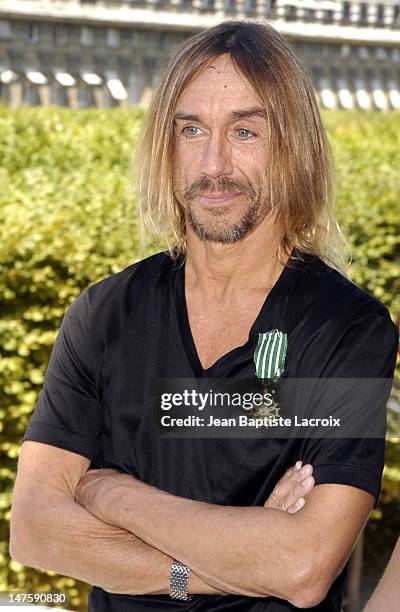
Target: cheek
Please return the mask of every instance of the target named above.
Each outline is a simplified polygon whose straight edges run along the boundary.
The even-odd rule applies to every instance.
[[[197,176],[196,174],[198,167],[198,163],[201,158],[198,151],[194,151],[194,147],[176,147],[173,164],[174,178],[178,183],[182,181],[186,183],[192,179],[192,178]]]
[[[232,157],[236,162],[249,169],[253,168],[255,172],[256,171],[260,172],[266,162],[266,152],[265,147],[260,144],[248,144],[247,146],[237,147],[232,148]]]
[[[260,148],[256,148],[246,154],[237,155],[233,161],[234,168],[236,168],[239,172],[245,176],[253,183],[260,184],[264,182],[267,174],[267,162],[264,150]]]

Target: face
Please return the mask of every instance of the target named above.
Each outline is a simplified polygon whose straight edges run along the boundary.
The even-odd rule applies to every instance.
[[[262,104],[255,91],[235,67],[229,55],[225,54],[208,64],[193,80],[183,93],[179,101],[174,120],[174,195],[184,209],[188,224],[201,239],[213,242],[232,243],[241,239],[256,228],[266,216],[270,210],[265,191],[265,180],[267,160],[267,119]]]

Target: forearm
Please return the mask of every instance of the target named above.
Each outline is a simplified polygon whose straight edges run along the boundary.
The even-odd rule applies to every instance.
[[[156,494],[154,502],[143,498],[142,509],[151,507],[150,513],[144,520],[140,512],[134,512],[133,517],[126,516],[133,532],[150,544],[188,564],[201,578],[221,589],[247,596],[267,596],[290,597],[292,580],[295,576],[292,561],[296,555],[296,551],[287,546],[288,532],[293,531],[290,542],[296,542],[298,538],[293,526],[294,517],[280,511],[259,507],[229,507],[203,503],[170,496],[166,505]],[[271,587],[268,593],[265,589],[265,576],[267,572]],[[265,550],[265,543],[269,540],[269,555]],[[268,538],[268,532],[274,537]],[[279,538],[279,533],[286,537]]]
[[[294,516],[278,510],[260,507],[230,507],[204,503],[171,495],[127,476],[108,485],[108,490],[91,488],[96,500],[87,502],[92,508],[101,506],[103,512],[102,519],[130,531],[151,545],[187,564],[203,580],[226,592],[251,596],[264,596],[273,595],[287,599],[297,585],[298,575],[294,568],[302,566],[300,539]],[[271,587],[269,593],[265,591],[266,574]]]
[[[62,575],[70,576],[113,593],[130,595],[147,594],[168,594],[171,557],[143,541],[129,531],[103,522],[76,503],[69,495],[49,489],[46,495],[42,490],[39,497],[32,496],[29,501],[23,504],[16,499],[11,521],[11,552],[14,559],[27,566],[52,570]],[[189,585],[192,593],[217,594],[222,593],[191,572]],[[18,509],[18,502],[20,508],[29,507],[29,514]]]

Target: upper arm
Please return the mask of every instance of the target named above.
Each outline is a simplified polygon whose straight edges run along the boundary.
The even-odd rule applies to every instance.
[[[306,557],[305,563],[309,569],[308,578],[309,591],[317,595],[316,599],[320,601],[326,594],[335,579],[343,569],[374,504],[374,498],[372,494],[364,490],[351,486],[340,484],[322,484],[314,487],[307,497],[305,506],[293,517],[296,521],[298,533],[301,533]]]
[[[35,521],[35,514],[51,508],[51,502],[55,496],[74,499],[75,490],[78,483],[90,465],[90,460],[83,456],[48,444],[27,440],[22,443],[18,464],[17,474],[13,492],[10,529],[10,552],[12,557],[19,555],[18,551],[30,545],[32,534],[32,521]]]
[[[37,491],[42,486],[48,486],[68,494],[74,495],[77,484],[87,470],[90,464],[90,459],[76,453],[41,442],[27,440],[22,443],[18,464],[17,476],[15,486],[22,490],[34,487]]]

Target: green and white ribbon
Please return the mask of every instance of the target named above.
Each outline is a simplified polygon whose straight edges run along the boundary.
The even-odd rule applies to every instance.
[[[274,380],[278,378],[283,374],[287,347],[287,334],[276,329],[263,333],[259,333],[258,343],[254,355],[254,361],[256,369],[256,374],[259,379],[270,379]]]

